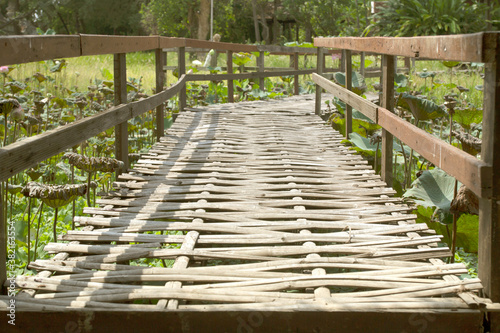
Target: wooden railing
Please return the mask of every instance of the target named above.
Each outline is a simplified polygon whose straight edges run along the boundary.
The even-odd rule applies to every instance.
[[[4,181],[15,175],[92,137],[115,126],[115,157],[125,163],[125,170],[128,166],[128,130],[127,121],[150,110],[156,109],[156,132],[158,140],[164,133],[164,114],[163,103],[179,93],[179,110],[186,108],[186,82],[201,80],[228,80],[228,101],[233,102],[233,80],[252,78],[259,78],[260,87],[264,87],[264,78],[268,77],[290,75],[294,75],[294,93],[299,94],[299,75],[312,74],[316,69],[298,69],[298,55],[317,54],[316,48],[264,46],[212,42],[179,38],[172,38],[156,36],[150,37],[107,36],[95,35],[79,35],[77,36],[14,36],[0,37],[0,66],[63,58],[109,54],[114,54],[114,86],[115,106],[105,111],[26,139],[8,145],[0,149],[0,181]],[[127,103],[127,82],[126,53],[155,50],[156,95],[135,102]],[[186,74],[186,48],[201,48],[225,51],[227,55],[227,74]],[[232,56],[234,52],[260,52],[257,61],[259,71],[239,74],[233,73]],[[165,58],[164,49],[176,48],[179,55],[177,65],[180,79],[172,86],[165,90]],[[264,60],[265,52],[273,55],[286,54],[294,57],[294,66],[293,70],[266,71]],[[6,279],[6,248],[7,236],[4,231],[7,221],[3,221],[2,205],[0,205],[0,286]]]
[[[484,285],[486,294],[494,301],[500,301],[500,120],[500,33],[479,33],[467,35],[400,38],[377,37],[365,38],[316,38],[314,42],[320,54],[324,47],[344,50],[348,55],[352,52],[369,52],[383,55],[382,92],[381,107],[373,104],[353,93],[349,85],[344,88],[322,77],[320,71],[312,77],[317,85],[316,104],[316,114],[320,112],[322,88],[326,90],[349,105],[346,111],[346,135],[352,132],[352,108],[357,109],[383,128],[382,139],[382,161],[381,176],[388,184],[392,185],[393,164],[393,135],[402,141],[435,165],[454,177],[476,193],[480,199],[479,254],[479,275]],[[483,131],[481,156],[480,160],[414,126],[394,114],[394,96],[395,60],[397,56],[441,60],[448,60],[485,63],[485,74],[483,116]],[[351,83],[352,68],[348,65],[346,69],[346,82]],[[346,63],[351,63],[347,57]]]

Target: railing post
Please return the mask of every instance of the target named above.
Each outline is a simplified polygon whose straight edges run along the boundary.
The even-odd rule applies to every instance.
[[[299,75],[294,75],[294,95],[299,95]],[[299,68],[299,63],[298,65],[299,59],[299,53],[297,52],[295,52],[293,56],[293,67],[296,72]]]
[[[345,71],[346,89],[352,91],[352,52],[349,50],[344,50],[345,60]],[[346,103],[345,118],[345,122],[346,138],[349,139],[349,134],[352,133],[352,107]]]
[[[395,57],[391,55],[383,55],[382,60],[382,107],[392,112],[394,108],[394,89],[395,67],[394,63],[395,61]],[[392,186],[393,178],[393,135],[382,128],[382,147],[381,174],[382,180],[386,182],[388,186]]]
[[[156,93],[163,91],[165,78],[163,67],[165,66],[164,59],[164,53],[162,49],[156,49],[155,53],[156,69]],[[164,126],[164,108],[163,103],[156,108],[156,138],[159,143],[160,139],[164,134],[165,127]]]
[[[363,77],[365,74],[365,52],[361,52],[360,55],[360,73]]]
[[[7,238],[7,222],[4,218],[3,205],[3,199],[2,184],[0,184],[0,294],[6,294],[7,289],[4,285],[7,279]]]
[[[229,74],[233,74],[233,61],[232,59],[233,53],[232,51],[228,51],[226,52],[227,58],[227,62],[226,60],[227,68],[227,73]],[[228,102],[230,103],[234,103],[234,87],[233,80],[228,79],[228,84],[227,82],[228,88]]]
[[[323,48],[318,46],[317,51],[317,74],[322,76],[324,68],[323,63]],[[317,115],[321,115],[321,98],[322,88],[318,85],[316,85],[316,89],[315,108],[315,114]]]
[[[114,54],[114,91],[115,95],[114,102],[115,105],[123,104],[127,103],[127,92],[126,69],[126,53],[120,53],[118,54]],[[124,172],[129,168],[128,153],[128,122],[126,121],[114,127],[115,129],[115,155],[116,159],[123,161],[124,165],[123,169],[119,173]]]
[[[484,292],[494,302],[500,302],[500,179],[500,34],[493,34],[484,39],[489,45],[484,46],[496,51],[494,59],[490,62],[485,63],[483,118],[483,131],[481,153],[483,161],[492,166],[491,184],[492,198],[479,198],[479,232],[478,275],[484,287]]]
[[[185,52],[185,47],[179,47],[178,50],[178,75],[179,79],[186,73]],[[186,106],[186,88],[185,86],[180,90],[179,97],[179,112],[184,110]]]
[[[265,58],[265,53],[264,51],[260,51],[257,59],[258,71],[261,73],[265,72],[264,71],[265,66],[264,62]],[[260,77],[259,80],[259,89],[263,91],[264,91],[264,77]]]

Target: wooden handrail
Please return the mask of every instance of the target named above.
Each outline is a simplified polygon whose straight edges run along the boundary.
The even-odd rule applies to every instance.
[[[481,33],[462,35],[435,36],[415,37],[352,37],[314,38],[314,45],[318,47],[323,47],[352,50],[362,52],[369,52],[381,54],[439,60],[452,60],[466,62],[490,62],[493,56],[496,45],[495,37],[499,33],[491,33],[481,32]]]
[[[15,142],[0,149],[0,181],[3,181],[22,171],[39,163],[106,130],[155,108],[174,96],[184,87],[187,80],[187,76],[183,75],[176,84],[168,89],[143,100],[119,105],[97,114],[74,122],[23,140]]]
[[[313,81],[331,94],[349,104],[372,120],[374,122],[381,126],[425,158],[432,163],[454,177],[464,184],[480,197],[487,197],[491,196],[491,182],[492,172],[491,167],[484,162],[445,142],[433,136],[412,124],[400,118],[386,109],[380,107],[375,104],[336,84],[315,73],[313,75]]]

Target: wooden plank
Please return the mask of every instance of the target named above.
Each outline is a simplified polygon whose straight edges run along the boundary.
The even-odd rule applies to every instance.
[[[158,37],[152,36],[115,36],[93,35],[89,35],[81,34],[81,55],[85,56],[90,55],[109,54],[113,54],[135,52],[150,50],[153,50],[159,48],[159,42]]]
[[[349,91],[346,89],[335,83],[330,81],[315,73],[313,73],[312,77],[314,82],[319,85],[333,95],[338,98],[351,105],[352,107],[361,112],[373,121],[377,123],[377,106],[369,101],[354,93]]]
[[[184,38],[170,37],[159,36],[159,48],[165,49],[163,50],[165,51],[163,52],[176,51],[175,48],[182,47],[186,47],[186,39]],[[165,50],[167,48],[171,48],[167,50]]]
[[[84,332],[109,332],[110,327],[119,332],[134,331],[154,331],[161,326],[167,332],[182,332],[188,327],[190,332],[232,332],[236,331],[247,332],[275,332],[277,326],[287,331],[302,332],[310,331],[312,322],[317,331],[329,332],[334,326],[337,332],[412,332],[416,329],[450,333],[479,332],[482,326],[483,314],[478,310],[465,310],[459,311],[422,309],[417,313],[403,310],[369,311],[362,312],[349,310],[337,311],[301,311],[281,310],[267,311],[261,308],[250,311],[244,309],[232,311],[161,311],[147,310],[123,311],[108,309],[93,310],[89,309],[68,311],[44,311],[39,308],[32,311],[16,310],[16,325],[12,326],[4,319],[0,324],[0,330],[8,332],[29,332],[33,331],[54,332],[63,331],[68,328]],[[9,317],[3,309],[0,313],[4,318]]]
[[[484,284],[486,295],[491,298],[494,302],[500,302],[500,248],[498,245],[500,241],[499,227],[500,221],[500,155],[499,151],[500,147],[500,41],[499,34],[496,39],[490,43],[496,45],[496,52],[494,61],[485,64],[484,94],[483,113],[483,137],[481,155],[484,162],[491,166],[492,170],[492,174],[490,179],[491,191],[491,198],[484,198],[480,199],[479,204],[480,213],[479,234],[479,276]]]
[[[467,62],[488,62],[487,60],[491,55],[489,48],[484,42],[488,35],[497,33],[481,33],[462,35],[412,37],[352,37],[314,38],[314,45],[318,47],[325,47],[377,53],[415,58],[424,58],[440,60],[451,60]]]
[[[76,57],[80,56],[80,36],[66,36],[58,35],[56,36],[4,36],[0,37],[0,65],[4,66],[52,59],[63,58]]]
[[[126,60],[126,53],[120,53],[118,54],[114,54],[114,101],[115,105],[126,104],[127,102],[127,83]],[[127,121],[125,121],[115,126],[115,158],[123,162],[124,165],[121,171],[117,171],[117,175],[127,170],[129,166],[128,155],[128,125]]]
[[[383,108],[378,108],[378,124],[385,128],[389,132],[419,153],[426,159],[452,176],[456,178],[480,197],[487,197],[491,196],[492,190],[491,185],[492,169],[490,165],[439,139],[398,117],[389,111]]]
[[[395,69],[396,57],[389,55],[383,55],[383,60],[382,68],[383,72],[382,81],[382,107],[383,107],[391,112],[393,112],[395,102],[394,99],[394,87]],[[381,167],[381,177],[387,184],[387,185],[392,187],[393,181],[393,135],[384,128],[382,130],[382,141],[381,148],[382,152]]]
[[[156,88],[155,92],[158,93],[162,92],[164,88],[165,74],[163,70],[164,64],[165,66],[164,59],[164,54],[161,48],[155,49],[155,56],[156,78]],[[165,128],[164,123],[164,110],[163,105],[159,105],[156,109],[156,134],[157,142],[159,142],[161,137],[164,135]]]

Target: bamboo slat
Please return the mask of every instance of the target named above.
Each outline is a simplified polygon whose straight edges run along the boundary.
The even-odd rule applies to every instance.
[[[280,101],[259,101],[185,109],[171,128],[127,173],[122,174],[114,185],[114,190],[97,201],[99,207],[88,207],[74,220],[79,229],[60,235],[61,242],[47,244],[44,250],[57,255],[53,260],[38,260],[29,265],[32,270],[54,272],[52,276],[18,276],[18,287],[37,291],[32,298],[20,298],[17,307],[33,311],[47,310],[66,311],[89,309],[96,311],[281,311],[477,311],[494,306],[479,297],[482,286],[478,279],[461,280],[457,277],[468,272],[462,263],[448,264],[438,259],[450,256],[449,248],[436,246],[442,239],[424,224],[416,223],[410,207],[397,198],[367,163],[341,143],[342,138],[313,114],[312,97],[293,97]],[[0,297],[0,308],[5,304]]]

